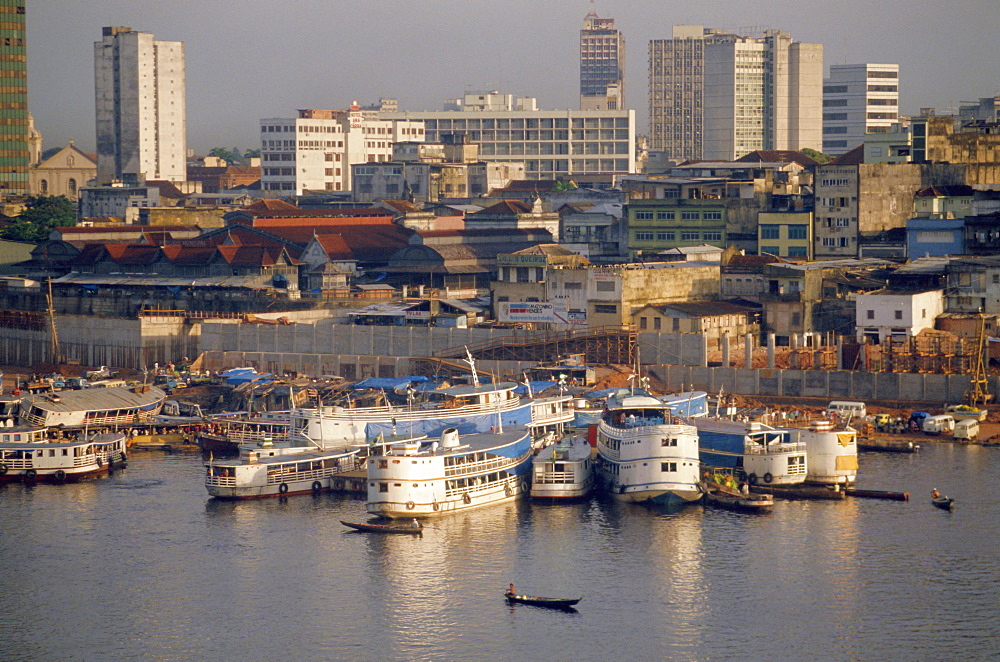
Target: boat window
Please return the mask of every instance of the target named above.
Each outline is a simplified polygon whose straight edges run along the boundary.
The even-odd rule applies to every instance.
[[[381,494],[382,493],[388,492],[388,483],[379,483],[378,486],[378,490]]]
[[[388,467],[388,460],[378,460],[378,468],[381,469],[387,469]]]
[[[677,472],[677,464],[674,462],[661,462],[661,472]]]
[[[661,444],[662,446],[666,447],[670,446],[675,448],[677,445],[677,438],[663,438]]]
[[[558,472],[562,472],[565,471],[565,465],[561,463],[556,463],[554,466],[554,471]]]
[[[394,486],[397,487],[401,487],[401,483],[394,483]]]

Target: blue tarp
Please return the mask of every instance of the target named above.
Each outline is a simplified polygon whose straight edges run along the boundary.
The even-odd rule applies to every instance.
[[[533,394],[537,394],[557,384],[557,382],[549,381],[529,381],[531,389]],[[520,394],[527,394],[527,388],[523,383],[513,390],[514,392]]]

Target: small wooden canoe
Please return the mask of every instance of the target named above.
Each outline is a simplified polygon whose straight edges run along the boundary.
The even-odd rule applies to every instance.
[[[952,498],[945,496],[941,496],[937,497],[932,497],[932,504],[936,507],[946,510],[952,510],[953,505],[954,501]]]
[[[569,599],[563,598],[554,598],[513,594],[507,592],[503,595],[511,603],[519,603],[553,609],[571,610],[574,605],[580,602],[582,598]]]
[[[731,510],[749,512],[768,512],[773,508],[774,502],[773,496],[769,494],[735,495],[717,490],[705,491],[705,498],[707,502],[715,506]]]
[[[341,520],[342,524],[358,531],[377,533],[422,535],[423,527],[418,524],[393,524],[389,525],[372,523],[364,523],[345,521]]]

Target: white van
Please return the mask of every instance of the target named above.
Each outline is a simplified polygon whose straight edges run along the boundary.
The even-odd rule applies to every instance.
[[[950,415],[939,415],[926,418],[923,422],[922,427],[923,432],[930,434],[934,434],[951,433],[955,428],[955,419]]]
[[[850,418],[855,421],[862,419],[866,416],[867,412],[865,403],[861,402],[845,401],[833,401],[829,403],[826,411],[829,416],[844,419]]]
[[[975,440],[978,434],[980,425],[978,420],[974,419],[963,419],[955,422],[953,434],[954,439],[970,440]]]

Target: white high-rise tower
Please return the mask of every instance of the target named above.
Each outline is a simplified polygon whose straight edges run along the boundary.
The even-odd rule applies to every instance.
[[[186,180],[186,137],[185,62],[183,42],[154,41],[152,34],[134,31],[127,27],[104,27],[102,41],[95,42],[95,85],[98,180],[102,185],[117,180],[133,183],[141,178],[179,182]]]

